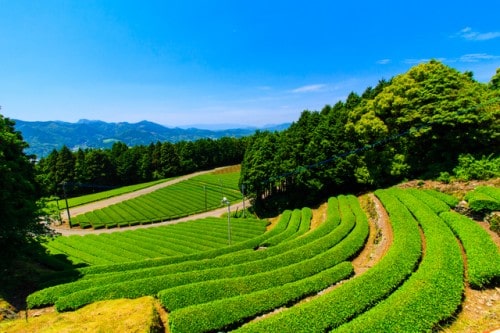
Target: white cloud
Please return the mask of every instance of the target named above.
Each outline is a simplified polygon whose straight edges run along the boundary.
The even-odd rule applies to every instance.
[[[474,54],[466,54],[460,57],[459,60],[461,62],[477,62],[485,60],[491,60],[498,59],[500,58],[499,56],[491,55],[483,53],[476,53]]]
[[[293,93],[301,93],[314,92],[319,91],[326,87],[326,85],[324,84],[315,84],[311,85],[308,85],[300,87],[297,88],[292,90]]]
[[[494,39],[500,37],[500,32],[490,32],[482,33],[472,30],[472,28],[468,27],[466,27],[454,35],[452,36],[457,37],[459,37],[467,40],[476,41],[482,41]]]
[[[423,58],[419,59],[405,59],[404,62],[406,64],[412,64],[410,65],[424,63],[431,61],[433,59],[438,61],[443,62],[447,60],[446,58]]]
[[[385,65],[390,63],[391,61],[391,59],[380,59],[382,60],[378,60],[376,63],[381,65]]]

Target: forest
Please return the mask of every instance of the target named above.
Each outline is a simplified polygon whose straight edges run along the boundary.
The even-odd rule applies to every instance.
[[[284,131],[259,131],[254,135],[240,139],[225,137],[217,140],[204,139],[174,143],[160,142],[130,147],[119,141],[107,150],[89,149],[72,152],[66,147],[53,151],[36,164],[37,180],[47,195],[62,195],[61,183],[65,182],[70,196],[98,191],[104,189],[170,177],[219,166],[242,163],[240,186],[244,185],[248,194],[254,199],[257,209],[264,208],[263,204],[284,208],[314,202],[330,195],[360,192],[390,185],[406,179],[425,178],[436,178],[457,166],[460,155],[475,158],[498,157],[500,100],[500,70],[487,84],[476,81],[471,72],[462,73],[437,61],[433,60],[413,67],[407,72],[387,80],[381,79],[375,87],[368,87],[361,95],[352,91],[345,100],[326,106],[320,111],[303,111],[299,119]],[[307,199],[301,193],[308,193]]]
[[[73,196],[101,191],[109,188],[141,183],[159,179],[167,178],[213,168],[241,163],[245,149],[246,138],[238,138],[224,137],[216,140],[210,139],[201,139],[194,141],[181,141],[176,143],[164,142],[156,142],[146,146],[142,145],[130,147],[121,142],[114,143],[111,149],[80,149],[74,152],[64,145],[60,150],[54,150],[46,157],[41,159],[36,165],[38,183],[42,185],[45,195],[55,195],[62,196],[63,189],[60,185],[64,183],[68,195]]]
[[[266,206],[280,208],[296,205],[305,205],[339,193],[358,193],[395,184],[404,180],[417,179],[435,179],[451,173],[461,159],[471,159],[498,160],[500,141],[500,68],[488,84],[475,81],[471,72],[462,73],[435,60],[412,67],[408,72],[387,80],[381,79],[375,87],[369,87],[360,95],[354,92],[350,93],[346,100],[325,106],[321,111],[303,111],[299,119],[283,132],[259,132],[250,138],[242,165],[240,184],[244,184],[248,194],[254,198],[257,208]]]

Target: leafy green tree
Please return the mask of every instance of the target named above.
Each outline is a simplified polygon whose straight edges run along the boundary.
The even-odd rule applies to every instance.
[[[496,73],[492,78],[490,81],[490,88],[494,90],[500,90],[500,68],[497,68]]]
[[[160,157],[160,169],[162,177],[171,177],[179,174],[181,169],[181,164],[179,155],[177,153],[176,146],[169,142],[165,142],[161,144]]]
[[[27,156],[23,150],[29,146],[23,139],[20,133],[15,131],[13,121],[0,114],[0,247],[2,250],[2,260],[9,260],[11,252],[16,252],[22,244],[32,241],[36,236],[44,234],[47,230],[38,222],[39,209],[36,203],[39,198],[39,193],[35,180],[35,171],[34,167],[33,156]]]
[[[41,159],[36,165],[36,172],[37,170],[36,179],[38,184],[40,184],[44,195],[49,196],[58,193],[58,187],[56,177],[56,164],[59,154],[57,150],[53,149],[51,153],[46,157]]]
[[[99,185],[114,185],[112,181],[115,178],[114,171],[112,164],[108,155],[105,151],[99,150],[89,150],[86,155],[86,164],[87,170],[89,177],[88,182],[92,184]]]
[[[64,182],[75,182],[75,159],[71,151],[68,147],[64,145],[59,152],[56,162],[56,184],[60,184]]]

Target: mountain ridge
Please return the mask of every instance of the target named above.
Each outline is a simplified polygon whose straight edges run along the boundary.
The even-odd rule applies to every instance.
[[[97,120],[81,119],[74,123],[56,120],[52,121],[26,121],[14,119],[16,131],[21,132],[23,139],[30,145],[24,152],[41,157],[45,157],[54,149],[58,150],[65,145],[72,150],[85,149],[89,148],[100,149],[110,148],[114,142],[122,142],[129,146],[146,145],[159,141],[168,141],[173,143],[181,141],[193,141],[204,138],[217,139],[224,137],[242,137],[250,135],[259,130],[281,131],[291,125],[287,123],[276,125],[271,125],[260,128],[256,127],[234,128],[215,130],[193,128],[169,127],[145,120],[136,123],[122,122],[108,122]]]

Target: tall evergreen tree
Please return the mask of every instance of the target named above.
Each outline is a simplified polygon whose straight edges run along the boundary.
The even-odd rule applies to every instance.
[[[11,257],[10,252],[16,252],[19,246],[33,240],[35,236],[43,234],[46,230],[38,221],[39,211],[36,202],[39,197],[39,194],[35,180],[35,173],[33,157],[27,156],[23,150],[29,146],[23,139],[20,133],[15,131],[13,121],[0,114],[0,237],[0,247],[2,250],[2,261],[8,261]]]

